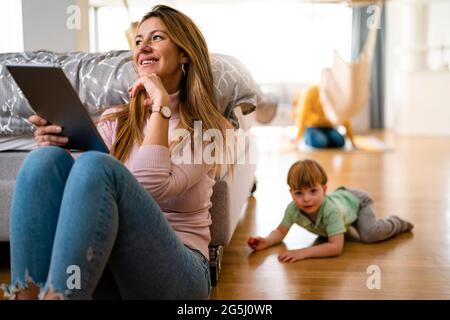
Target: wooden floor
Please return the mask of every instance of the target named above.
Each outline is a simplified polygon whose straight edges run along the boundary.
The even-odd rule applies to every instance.
[[[211,299],[450,299],[450,139],[443,139],[400,137],[387,134],[381,136],[386,142],[394,148],[393,152],[377,153],[331,151],[309,152],[297,152],[285,147],[279,147],[279,141],[265,139],[261,146],[257,169],[258,189],[250,200],[229,246],[225,249],[220,280],[211,295]],[[253,253],[245,243],[250,235],[266,235],[279,224],[290,198],[285,180],[288,168],[296,159],[312,157],[322,163],[329,175],[329,190],[344,185],[367,190],[375,200],[375,208],[379,217],[386,217],[392,214],[397,214],[413,222],[415,226],[413,233],[405,234],[382,243],[370,245],[347,241],[342,256],[335,258],[308,260],[290,264],[282,264],[277,261],[277,255],[285,250],[309,246],[316,240],[315,236],[294,225],[283,244],[263,252]],[[381,271],[381,288],[370,290],[367,286],[367,267],[377,265]],[[9,275],[6,248],[0,245],[0,283],[8,281]]]
[[[378,134],[395,150],[385,153],[343,152],[339,151],[299,152],[280,147],[275,153],[277,141],[265,139],[257,168],[258,189],[248,203],[248,207],[240,222],[229,246],[225,249],[220,280],[211,295],[211,299],[450,299],[450,139],[412,138],[397,137],[387,134]],[[314,235],[294,225],[283,244],[265,251],[254,253],[245,245],[249,235],[266,235],[279,224],[290,198],[285,180],[289,166],[299,158],[315,158],[325,167],[329,176],[329,191],[343,185],[368,190],[374,199],[377,216],[382,217],[397,214],[413,222],[416,226],[412,233],[404,234],[380,244],[366,244],[346,242],[342,256],[336,258],[314,259],[283,265],[277,261],[277,255],[285,250],[309,246],[317,239]],[[367,282],[372,273],[368,274],[367,270],[370,265],[377,265],[381,271],[380,289],[368,289]]]

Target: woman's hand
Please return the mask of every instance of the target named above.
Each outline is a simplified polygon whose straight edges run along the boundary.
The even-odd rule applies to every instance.
[[[248,241],[248,245],[253,249],[257,251],[259,250],[263,250],[269,247],[269,245],[266,239],[258,236],[259,237],[249,237]]]
[[[161,105],[170,103],[169,96],[159,76],[153,73],[152,74],[139,78],[129,89],[130,94],[131,98],[136,97],[140,90],[145,90],[148,96],[144,103],[147,107],[151,108],[155,104]]]
[[[278,256],[278,260],[281,262],[294,262],[306,259],[307,257],[303,249],[300,249],[296,250],[290,250],[283,253]]]
[[[41,117],[36,115],[32,115],[27,119],[36,127],[36,131],[34,132],[35,140],[38,146],[65,146],[68,142],[68,138],[60,135],[62,128],[58,126],[54,125],[47,125],[48,121]]]

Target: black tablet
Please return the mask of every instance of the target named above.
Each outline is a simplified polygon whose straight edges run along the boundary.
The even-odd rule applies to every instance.
[[[69,137],[69,142],[63,148],[86,151],[91,150],[99,151],[108,153],[109,151],[97,129],[76,92],[60,67],[44,65],[6,65],[7,68],[18,85],[31,106],[38,115],[44,118],[52,124],[57,125],[62,127],[61,135]]]

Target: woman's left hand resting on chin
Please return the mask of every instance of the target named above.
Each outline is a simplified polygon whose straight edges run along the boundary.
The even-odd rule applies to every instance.
[[[129,89],[130,95],[131,98],[136,97],[140,90],[145,90],[148,97],[145,101],[146,106],[151,109],[154,103],[164,105],[166,105],[170,103],[169,95],[160,78],[160,77],[153,73],[148,75],[140,77]]]
[[[148,75],[140,77],[132,86],[130,89],[130,96],[134,98],[138,96],[139,91],[145,90],[147,97],[144,102],[145,107],[147,107],[150,115],[152,114],[151,110],[154,106],[157,107],[166,106],[170,105],[170,98],[166,89],[159,76],[153,73]],[[169,147],[168,138],[169,121],[161,116],[151,117],[148,122],[148,127],[147,127],[142,145],[144,146],[149,145],[158,145],[166,147]]]

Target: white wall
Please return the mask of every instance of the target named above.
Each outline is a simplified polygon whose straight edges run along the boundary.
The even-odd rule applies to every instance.
[[[88,0],[22,0],[23,20],[23,28],[24,50],[29,51],[41,50],[41,49],[59,52],[80,51],[89,51],[89,39]]]
[[[450,72],[445,62],[450,64],[450,55],[446,57],[437,52],[436,48],[442,46],[450,47],[450,23],[448,19],[450,15],[450,1],[436,0],[426,2],[419,0],[406,0],[397,2],[389,2],[387,6],[387,14],[386,83],[386,98],[385,102],[386,112],[386,127],[401,134],[410,135],[433,136],[450,136]],[[416,11],[412,10],[411,4],[416,5]]]

